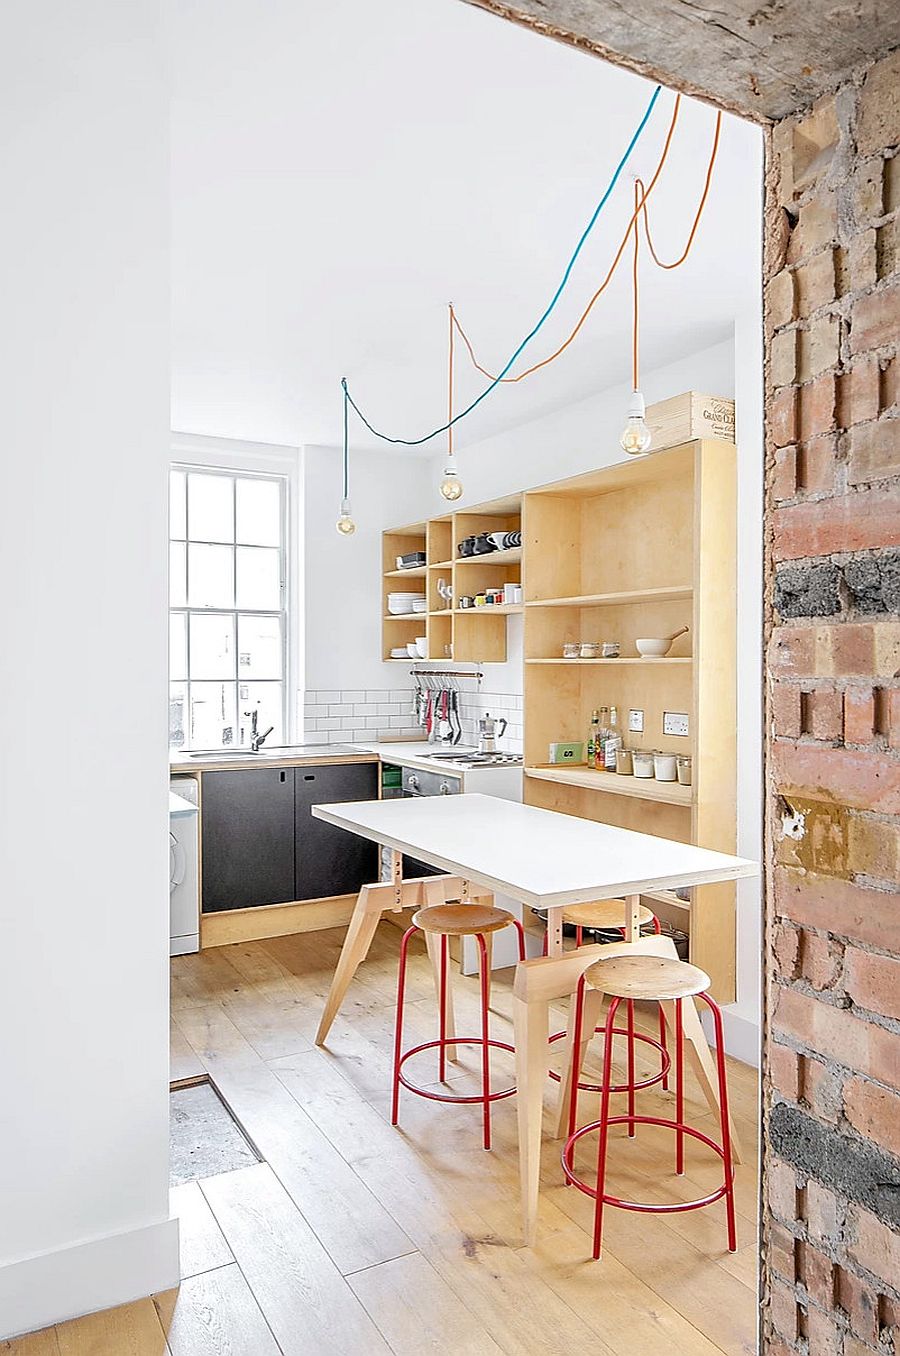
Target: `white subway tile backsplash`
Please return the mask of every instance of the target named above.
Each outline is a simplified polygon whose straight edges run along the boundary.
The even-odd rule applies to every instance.
[[[415,724],[412,688],[394,688],[375,690],[311,690],[298,695],[298,711],[302,712],[305,731],[327,742],[370,742],[382,736],[414,740],[423,738],[425,732]],[[508,726],[499,742],[501,748],[513,752],[522,752],[522,694],[465,690],[460,692],[460,708],[463,727],[463,743],[472,744],[476,740],[478,719],[488,713],[498,719],[505,718]]]

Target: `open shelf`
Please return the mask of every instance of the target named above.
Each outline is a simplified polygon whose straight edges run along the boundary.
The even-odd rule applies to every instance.
[[[406,577],[413,578],[425,578],[427,567],[423,565],[409,568],[386,571],[384,577],[393,579]]]
[[[688,807],[692,805],[692,788],[676,782],[663,782],[592,769],[586,766],[556,765],[529,766],[524,769],[526,777],[632,798]]]
[[[693,657],[654,657],[626,656],[613,659],[609,658],[584,659],[580,658],[529,658],[524,662],[529,665],[564,665],[572,668],[591,665],[612,665],[616,666],[637,665],[646,666],[657,665],[689,665],[693,663]]]
[[[387,622],[413,622],[418,621],[424,624],[427,613],[419,613],[384,614],[383,620]]]
[[[689,913],[691,909],[691,902],[681,898],[671,891],[660,890],[662,891],[641,891],[641,898],[652,900]]]
[[[525,606],[521,603],[514,604],[489,604],[478,607],[453,609],[453,615],[461,615],[465,616],[476,615],[509,615],[523,612]]]
[[[452,569],[454,562],[453,560],[444,560],[446,561],[433,562],[429,562],[427,568],[432,569]]]
[[[529,608],[607,606],[617,606],[631,604],[685,600],[692,599],[693,588],[688,585],[580,595],[565,597],[528,600],[526,604]]]
[[[464,557],[460,557],[454,562],[456,566],[461,567],[472,565],[507,565],[522,562],[522,547],[516,547],[509,549]]]

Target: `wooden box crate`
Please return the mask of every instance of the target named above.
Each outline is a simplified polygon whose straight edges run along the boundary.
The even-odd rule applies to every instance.
[[[735,439],[735,403],[731,399],[709,396],[690,391],[649,406],[646,412],[646,421],[652,433],[651,452],[701,438],[712,438],[734,443]]]

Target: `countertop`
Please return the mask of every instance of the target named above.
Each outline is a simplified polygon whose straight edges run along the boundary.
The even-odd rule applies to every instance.
[[[471,766],[458,763],[452,759],[436,759],[428,757],[429,754],[445,747],[425,740],[401,742],[374,742],[370,744],[358,744],[354,746],[360,752],[369,752],[376,755],[382,762],[422,770],[451,772],[459,776],[473,771]],[[465,744],[458,746],[460,750],[464,749],[473,750],[475,745]]]
[[[336,744],[307,744],[268,748],[264,747],[256,754],[244,753],[208,752],[193,756],[188,753],[177,753],[170,756],[170,770],[172,775],[225,770],[231,771],[251,767],[308,766],[332,763],[373,763],[379,760],[377,752],[367,747]]]

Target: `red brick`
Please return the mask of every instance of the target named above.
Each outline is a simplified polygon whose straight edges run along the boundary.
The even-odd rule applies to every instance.
[[[796,1278],[796,1246],[794,1236],[778,1222],[769,1219],[766,1230],[766,1249],[768,1262],[775,1272],[793,1285]]]
[[[849,1255],[863,1268],[887,1283],[893,1288],[900,1273],[900,1234],[890,1229],[872,1214],[858,1207],[853,1207],[850,1217],[854,1236],[848,1247]]]
[[[874,737],[875,707],[874,690],[870,687],[850,687],[843,694],[843,737],[846,744],[864,745],[870,743]]]
[[[769,346],[769,379],[773,387],[778,388],[789,386],[795,381],[797,369],[797,330],[784,330],[776,332]]]
[[[865,355],[857,358],[850,369],[838,379],[838,407],[840,425],[845,429],[862,422],[876,418],[879,410],[880,369],[878,359]]]
[[[799,1334],[798,1309],[793,1291],[774,1278],[769,1281],[769,1291],[768,1295],[770,1318],[774,1332],[792,1343],[796,1341]]]
[[[810,494],[831,494],[834,487],[835,469],[837,462],[837,441],[835,435],[827,434],[814,438],[797,449],[797,484],[804,492]]]
[[[801,710],[802,714],[801,727],[802,733],[811,735],[818,740],[831,740],[840,739],[842,732],[842,698],[839,692],[828,689],[817,689],[801,694]]]
[[[840,944],[831,942],[828,937],[809,932],[804,930],[801,934],[800,951],[800,974],[812,987],[820,991],[832,988],[840,975],[842,956]]]
[[[894,688],[886,691],[887,721],[887,727],[885,731],[891,748],[900,749],[900,689]]]
[[[792,499],[796,496],[798,477],[797,468],[798,464],[797,447],[791,446],[776,449],[773,460],[773,466],[770,487],[772,501],[777,503]]]
[[[857,125],[857,145],[861,155],[879,152],[900,142],[900,51],[896,51],[869,67],[859,97]]]
[[[779,986],[775,989],[772,1030],[853,1071],[867,1075],[891,1087],[900,1089],[900,1063],[897,1059],[897,1037],[895,1033],[868,1022],[846,1009],[833,1006],[796,988]]]
[[[779,683],[772,690],[770,704],[770,712],[775,735],[796,738],[801,734],[801,692],[798,686],[786,683]]]
[[[797,393],[799,406],[799,433],[801,440],[807,440],[819,434],[829,432],[834,428],[836,399],[835,378],[833,373],[825,373],[810,384],[800,387]]]
[[[900,418],[888,418],[854,427],[850,432],[850,446],[848,472],[850,483],[855,484],[889,479],[900,474]],[[896,538],[900,541],[900,525]]]
[[[847,245],[838,249],[835,254],[836,276],[838,293],[841,297],[859,291],[874,284],[877,276],[876,259],[876,232],[872,229],[865,229],[852,237]]]
[[[900,536],[900,485],[888,489],[864,490],[830,499],[775,509],[771,515],[774,555],[776,562],[897,545]]]
[[[845,1206],[827,1187],[810,1178],[805,1191],[805,1216],[808,1234],[812,1239],[824,1242],[834,1243],[840,1238],[845,1210]]]
[[[810,1308],[806,1317],[805,1327],[810,1353],[815,1353],[815,1356],[840,1356],[842,1349],[842,1337],[832,1317],[814,1308]]]
[[[852,1271],[839,1266],[835,1270],[835,1296],[837,1304],[847,1316],[851,1329],[859,1337],[877,1346],[879,1334],[878,1297],[868,1284]],[[845,1355],[852,1348],[845,1345]]]
[[[815,672],[816,642],[816,631],[811,628],[789,627],[774,627],[770,640],[769,668],[776,675],[787,675],[812,676]]]
[[[780,789],[808,792],[813,798],[837,802],[842,805],[889,815],[900,814],[900,763],[888,755],[870,751],[822,748],[806,744],[777,743],[772,750],[771,771]]]
[[[799,1096],[799,1058],[795,1051],[784,1045],[771,1041],[767,1054],[767,1070],[773,1086],[782,1096],[796,1102]]]
[[[890,344],[895,344],[897,340],[898,315],[900,315],[900,279],[896,279],[854,302],[851,315],[851,347],[854,354],[874,350]]]
[[[900,1096],[869,1081],[856,1077],[848,1078],[844,1088],[844,1098],[845,1114],[851,1125],[866,1138],[873,1141],[894,1155],[900,1158]]]
[[[796,276],[797,303],[799,316],[808,316],[821,307],[834,300],[836,291],[836,278],[834,254],[830,248],[816,254],[798,268]]]
[[[895,885],[900,879],[900,821],[884,821],[858,815],[850,815],[846,821],[846,860],[849,873],[857,877],[864,876]]]
[[[893,679],[900,669],[900,623],[890,622],[843,623],[804,627],[776,626],[771,633],[768,658],[769,672],[776,677],[818,678],[823,677],[856,677]]]
[[[766,312],[766,322],[770,333],[775,330],[792,322],[796,316],[795,276],[790,270],[783,269],[767,283],[765,294]]]
[[[784,978],[793,979],[797,978],[799,974],[800,942],[800,934],[797,929],[777,922],[773,928],[772,944],[778,967],[778,974]]]
[[[834,1125],[840,1119],[843,1075],[832,1068],[807,1056],[800,1056],[800,1080],[801,1100],[805,1102],[818,1118]]]
[[[883,216],[884,189],[883,174],[883,162],[880,156],[860,165],[856,171],[853,183],[853,201],[855,222],[860,226]]]
[[[886,361],[881,371],[878,408],[881,412],[890,410],[900,405],[900,358],[895,356]]]
[[[834,243],[837,226],[836,200],[834,193],[821,192],[800,207],[798,223],[791,232],[787,250],[787,262],[793,264],[810,255],[820,248]]]
[[[856,1004],[870,1011],[896,1018],[900,1017],[900,959],[866,952],[854,947],[849,947],[846,954],[846,989]]]
[[[766,1169],[766,1199],[774,1216],[790,1223],[794,1223],[796,1216],[796,1179],[793,1169],[787,1164],[776,1158],[769,1158]]]
[[[900,896],[891,892],[874,890],[845,881],[815,876],[777,867],[774,878],[774,908],[778,915],[788,918],[802,927],[812,927],[867,944],[873,944],[889,951],[900,951]]]
[[[799,381],[805,383],[836,365],[839,357],[840,325],[837,316],[823,315],[809,322],[806,328],[799,330],[797,338],[797,357],[796,368]]]
[[[798,428],[797,413],[797,390],[793,387],[786,387],[776,393],[769,403],[768,415],[769,419],[769,428],[776,448],[783,448],[796,441]]]

